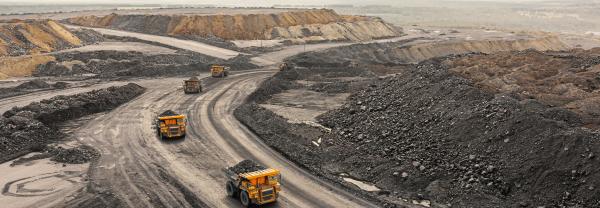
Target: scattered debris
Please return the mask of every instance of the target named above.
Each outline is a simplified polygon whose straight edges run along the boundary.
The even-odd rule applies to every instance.
[[[80,164],[88,162],[100,156],[100,153],[96,150],[89,146],[78,146],[80,147],[70,148],[66,149],[59,146],[59,147],[52,148],[48,151],[52,156],[51,160],[58,162],[72,164]]]

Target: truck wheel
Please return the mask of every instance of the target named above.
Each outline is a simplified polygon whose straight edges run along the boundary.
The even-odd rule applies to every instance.
[[[240,194],[240,200],[243,206],[245,207],[249,207],[250,205],[250,200],[247,192],[246,191],[242,191]]]
[[[237,189],[233,183],[234,182],[228,181],[226,185],[226,189],[228,196],[233,197],[235,197],[237,192]]]

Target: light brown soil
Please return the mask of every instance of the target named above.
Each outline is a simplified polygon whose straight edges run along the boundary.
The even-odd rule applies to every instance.
[[[82,45],[82,41],[60,24],[52,20],[40,20],[36,21],[13,21],[0,24],[0,56],[36,54]]]
[[[600,48],[587,51],[578,50],[561,53],[553,52],[546,53],[534,51],[518,52],[504,52],[491,55],[472,55],[448,61],[447,62],[453,72],[472,80],[476,85],[489,91],[512,94],[524,99],[534,98],[548,105],[567,108],[585,117],[584,123],[593,126],[600,124],[598,117],[600,113],[600,67]]]
[[[5,79],[9,77],[17,77],[30,76],[35,68],[40,64],[44,64],[51,61],[55,61],[55,57],[47,55],[34,55],[32,56],[6,57],[0,57],[0,79]]]
[[[291,11],[269,14],[260,13],[254,14],[247,14],[179,15],[126,15],[112,14],[104,16],[86,16],[70,18],[66,21],[70,23],[83,26],[111,28],[146,33],[166,35],[207,37],[214,36],[227,40],[241,40],[274,39],[280,38],[287,39],[300,39],[304,38],[308,41],[339,40],[368,40],[395,36],[399,34],[393,27],[379,19],[360,16],[347,16],[339,15],[332,10],[319,9],[315,10]]]

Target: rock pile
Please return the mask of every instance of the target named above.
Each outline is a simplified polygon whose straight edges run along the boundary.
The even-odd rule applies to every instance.
[[[65,121],[103,111],[112,109],[136,97],[144,92],[144,88],[135,84],[130,84],[118,87],[114,87],[68,96],[57,96],[50,99],[32,103],[23,107],[16,107],[4,113],[0,120],[0,163],[10,160],[30,152],[43,150],[45,145],[62,137],[56,125]],[[84,150],[76,150],[76,152],[87,152]],[[73,152],[67,152],[65,154],[70,156]],[[64,157],[69,161],[74,161]]]
[[[227,169],[237,174],[252,172],[261,170],[265,170],[266,168],[258,164],[252,160],[247,159],[242,161],[241,161],[237,164],[233,166]]]
[[[415,68],[371,86],[353,95],[342,108],[320,116],[319,121],[326,126],[332,128],[332,132],[324,136],[323,153],[330,156],[327,163],[338,164],[331,171],[348,173],[352,176],[371,182],[382,188],[410,196],[419,196],[460,207],[504,207],[508,206],[593,207],[600,205],[597,187],[600,183],[600,174],[593,170],[600,168],[596,155],[600,154],[600,133],[587,129],[577,127],[579,116],[565,109],[547,106],[535,100],[519,100],[507,95],[490,93],[475,87],[471,81],[454,75],[437,59],[420,64]]]
[[[43,100],[39,102],[35,102],[23,107],[16,107],[4,113],[4,117],[10,117],[22,111],[28,111],[33,113],[36,119],[48,125],[52,125],[56,123],[66,121],[71,119],[112,109],[136,97],[144,92],[144,88],[136,84],[131,83],[126,85],[117,87],[110,87],[105,89],[95,90],[90,92],[67,96],[57,96],[47,100]]]

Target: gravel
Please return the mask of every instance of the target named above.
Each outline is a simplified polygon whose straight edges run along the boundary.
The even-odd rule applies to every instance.
[[[86,163],[100,156],[100,153],[96,150],[89,146],[78,146],[80,147],[71,148],[67,149],[60,147],[53,148],[48,151],[52,156],[51,160],[56,162],[72,164],[79,164]]]

